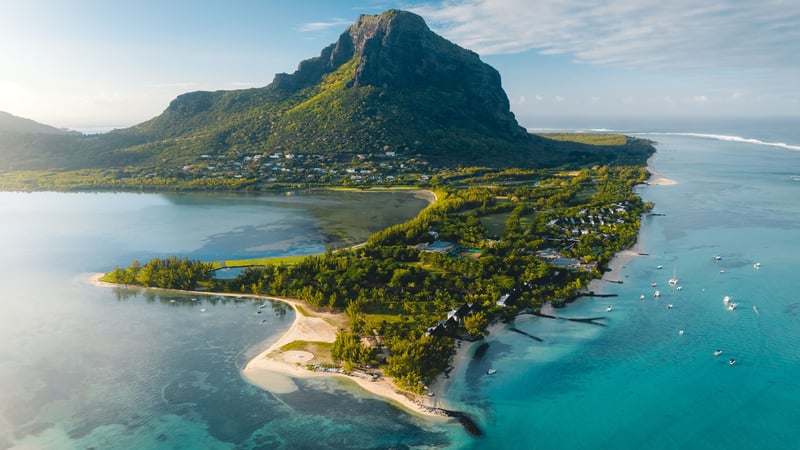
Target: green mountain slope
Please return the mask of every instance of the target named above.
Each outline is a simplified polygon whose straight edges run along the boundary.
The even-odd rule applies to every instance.
[[[278,74],[267,87],[232,91],[194,92],[176,97],[161,115],[135,126],[97,136],[64,136],[9,139],[0,134],[0,170],[104,168],[175,168],[198,163],[204,158],[233,158],[245,155],[267,155],[277,152],[325,156],[344,162],[355,155],[392,152],[406,159],[412,158],[434,167],[454,166],[537,167],[618,162],[643,163],[650,151],[644,146],[608,146],[600,147],[554,141],[529,134],[516,123],[497,71],[481,61],[477,54],[456,45],[433,33],[418,15],[392,9],[380,15],[363,15],[333,43],[321,51],[320,56],[301,62],[294,74]]]

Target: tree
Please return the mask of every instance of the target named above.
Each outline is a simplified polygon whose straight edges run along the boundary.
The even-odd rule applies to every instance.
[[[482,336],[484,331],[488,325],[488,319],[483,311],[479,311],[479,312],[469,315],[464,319],[464,326],[466,330],[470,335],[477,336]]]

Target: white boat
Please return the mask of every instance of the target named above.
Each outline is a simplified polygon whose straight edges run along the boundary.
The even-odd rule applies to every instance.
[[[729,361],[729,365],[734,365],[736,362],[736,360],[734,359],[730,359]]]
[[[715,351],[714,354],[715,357],[720,355],[722,354],[722,350],[719,350],[719,349]]]
[[[657,269],[661,269],[664,267],[662,265],[658,265],[657,268]]]
[[[491,375],[496,373],[498,371],[495,369],[488,369],[487,372],[488,375]]]
[[[683,289],[683,287],[681,286],[677,286],[676,289],[677,290],[679,291]]]
[[[717,256],[714,257],[715,261],[718,261],[722,259],[722,257],[717,255]]]
[[[733,302],[730,302],[728,305],[728,309],[729,311],[733,311],[737,306],[737,303]]]
[[[657,284],[656,280],[655,282],[654,280],[652,283],[651,281],[651,286],[655,287]]]
[[[727,295],[723,297],[723,301],[724,303],[728,303],[730,301],[731,297]]]
[[[201,307],[200,312],[206,312],[206,308],[202,308]]]
[[[612,306],[608,306],[606,309],[606,312],[611,312],[612,310]]]
[[[682,335],[680,336],[684,335],[684,330],[682,329],[680,330],[679,331],[679,335]]]
[[[660,291],[658,290],[656,290],[653,295],[655,297],[660,297]]]
[[[674,267],[673,276],[673,277],[668,280],[668,284],[671,286],[676,286],[678,282],[678,280],[676,276],[676,270]]]
[[[667,309],[671,309],[673,308],[673,304],[668,304],[667,307]]]
[[[758,263],[755,263],[753,267],[755,268],[753,269],[759,269],[761,265],[759,264],[761,263],[756,262]]]
[[[644,300],[645,299],[645,295],[643,294],[640,295],[640,300]]]

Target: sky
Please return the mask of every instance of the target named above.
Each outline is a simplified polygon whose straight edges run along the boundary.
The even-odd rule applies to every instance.
[[[58,127],[86,130],[131,126],[160,114],[178,94],[199,90],[224,90],[266,86],[278,72],[293,73],[300,61],[316,56],[362,14],[378,14],[393,7],[419,13],[434,32],[474,52],[499,71],[513,111],[524,126],[535,127],[538,120],[556,117],[800,117],[800,0],[489,0],[386,1],[358,0],[245,1],[159,0],[114,1],[104,0],[0,0],[0,110]]]

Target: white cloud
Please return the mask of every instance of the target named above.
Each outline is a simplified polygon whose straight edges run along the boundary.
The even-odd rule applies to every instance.
[[[556,95],[554,98],[555,101],[560,103],[566,101],[566,98],[562,97],[563,96]]]
[[[600,102],[600,97],[596,96],[592,96],[591,98],[590,96],[589,103],[592,104],[596,104]]]
[[[709,101],[709,97],[704,95],[697,95],[699,96],[694,96],[692,99],[692,101],[699,104],[703,104],[708,102]]]
[[[348,26],[352,24],[352,20],[340,19],[332,19],[326,22],[313,22],[304,24],[299,27],[297,31],[306,32],[314,32],[336,27],[343,27]]]
[[[544,97],[541,95],[537,95],[539,94],[535,95],[535,99],[538,103],[539,102],[543,101]]]
[[[517,53],[533,50],[543,54],[570,54],[579,62],[630,67],[706,68],[711,67],[762,68],[778,68],[797,67],[800,48],[800,2],[775,0],[751,1],[722,0],[715,2],[688,0],[610,0],[602,2],[587,0],[570,1],[556,0],[441,0],[415,8],[433,28],[449,39],[485,55]]]
[[[527,103],[527,100],[525,96],[521,96],[511,103],[518,105],[523,105]]]

